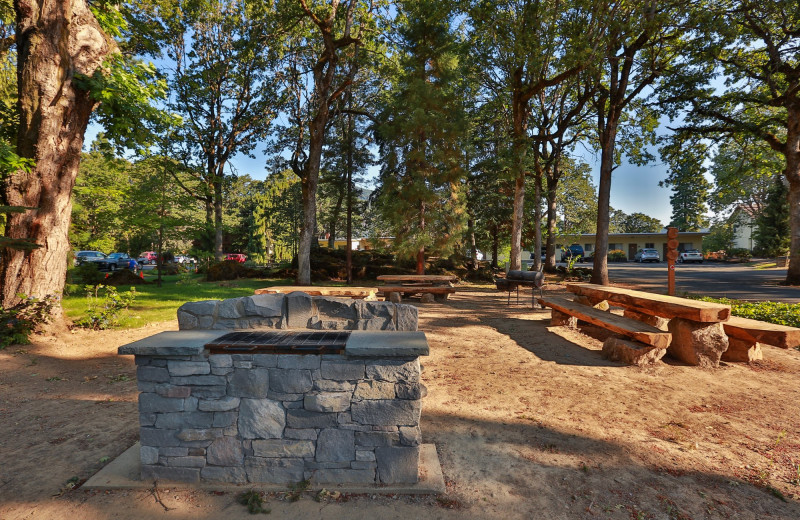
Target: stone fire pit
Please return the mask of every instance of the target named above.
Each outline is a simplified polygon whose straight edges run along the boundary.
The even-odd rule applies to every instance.
[[[429,354],[424,333],[413,330],[397,331],[399,318],[403,328],[416,329],[416,308],[387,302],[337,301],[333,298],[314,298],[295,295],[264,295],[221,302],[197,302],[185,305],[180,312],[201,311],[181,321],[197,328],[202,320],[218,329],[223,320],[232,320],[239,330],[257,320],[259,333],[272,328],[288,333],[303,333],[303,341],[327,333],[285,327],[291,325],[346,330],[338,353],[296,354],[262,345],[228,350],[221,338],[231,330],[188,330],[165,332],[119,348],[119,354],[135,356],[139,389],[141,478],[189,482],[266,483],[286,484],[308,479],[315,483],[399,484],[417,482],[419,469],[421,400],[427,393],[421,382],[419,356]],[[357,328],[374,328],[379,322],[389,331],[351,330]],[[361,313],[369,308],[369,318]]]

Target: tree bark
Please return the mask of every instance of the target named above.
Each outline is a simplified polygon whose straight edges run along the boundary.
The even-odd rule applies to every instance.
[[[611,179],[614,166],[614,149],[617,124],[618,120],[612,121],[610,117],[601,141],[601,152],[600,175],[598,191],[598,210],[596,238],[591,282],[596,284],[605,285],[609,283],[607,258],[608,250],[609,215]]]
[[[496,224],[492,226],[492,257],[491,268],[497,269],[499,265],[498,263],[499,241],[498,227]]]
[[[787,132],[784,156],[786,163],[784,174],[789,183],[789,195],[791,235],[790,248],[790,261],[785,282],[788,285],[800,285],[800,106],[795,109],[787,110]]]
[[[2,186],[5,202],[10,205],[37,208],[21,214],[9,214],[6,236],[30,241],[41,247],[30,251],[6,249],[2,251],[2,303],[5,308],[19,302],[18,293],[41,298],[48,295],[62,296],[70,250],[68,235],[72,207],[71,194],[78,171],[85,131],[92,111],[96,105],[89,93],[77,87],[74,82],[76,73],[91,76],[102,63],[104,58],[117,50],[115,44],[105,35],[84,0],[16,0],[18,60],[18,86],[20,121],[17,143],[17,154],[36,162],[31,172],[15,171]]]
[[[220,261],[224,259],[223,242],[223,188],[222,173],[216,176],[214,182],[214,199],[213,203],[214,215],[214,252],[216,260]]]
[[[529,112],[528,105],[528,99],[522,95],[521,86],[517,86],[513,94],[512,107],[512,122],[513,156],[513,171],[515,179],[515,183],[512,216],[511,245],[510,256],[510,270],[521,270],[521,244],[524,213],[525,180],[526,174],[525,161],[527,154],[527,128]]]

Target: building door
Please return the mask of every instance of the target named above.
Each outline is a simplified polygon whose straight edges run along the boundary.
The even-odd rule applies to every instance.
[[[637,244],[635,243],[629,243],[628,260],[631,261],[635,259],[635,256],[637,252]]]

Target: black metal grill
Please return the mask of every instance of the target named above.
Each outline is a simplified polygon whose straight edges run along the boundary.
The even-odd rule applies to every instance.
[[[272,331],[266,332],[260,331],[258,332],[234,332],[226,334],[205,345],[209,350],[211,354],[252,353],[300,354],[341,354],[350,335],[350,331],[322,331],[306,332]]]
[[[540,271],[531,271],[509,270],[505,278],[499,278],[495,277],[496,286],[498,290],[508,292],[507,304],[510,305],[510,300],[511,292],[516,291],[517,297],[517,303],[519,303],[519,286],[530,287],[532,291],[531,296],[532,307],[536,307],[535,298],[535,293],[538,288],[541,297],[543,297],[544,274]]]

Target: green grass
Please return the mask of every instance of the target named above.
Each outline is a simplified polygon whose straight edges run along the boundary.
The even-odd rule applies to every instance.
[[[120,328],[137,328],[149,323],[160,322],[176,319],[176,311],[183,304],[187,302],[213,299],[218,300],[229,298],[253,295],[255,289],[265,287],[279,285],[291,285],[294,280],[282,279],[244,279],[228,282],[203,282],[204,275],[192,275],[190,284],[178,284],[179,276],[162,276],[162,286],[157,288],[156,284],[136,286],[136,299],[133,305],[120,315]],[[73,320],[83,316],[88,304],[88,300],[83,292],[64,297],[62,303],[66,316]],[[146,274],[144,279],[154,282],[157,276]],[[121,293],[131,288],[127,286],[120,286],[117,290]]]

